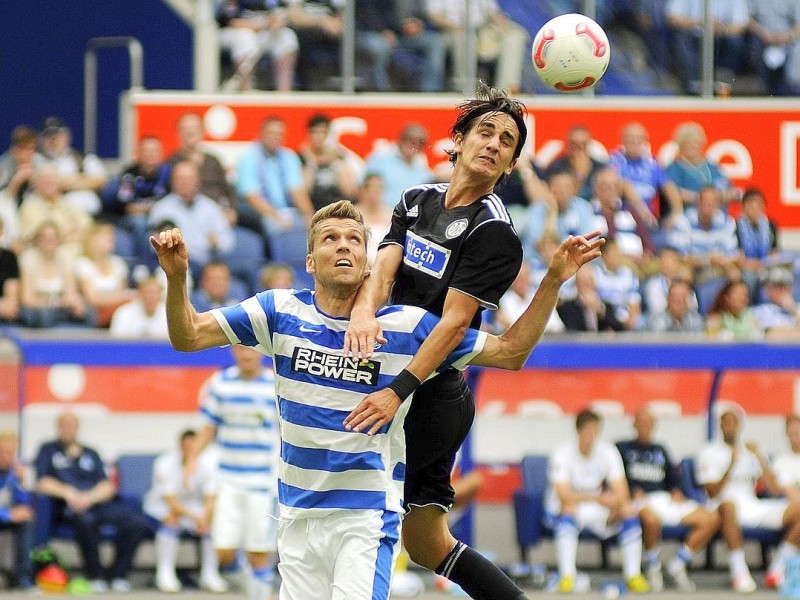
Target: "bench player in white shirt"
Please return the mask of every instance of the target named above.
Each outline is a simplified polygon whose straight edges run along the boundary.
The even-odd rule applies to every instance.
[[[790,446],[790,450],[778,456],[775,460],[773,466],[778,485],[784,496],[793,504],[800,502],[800,414],[791,414],[786,419],[786,435]],[[786,550],[792,555],[797,554],[797,543],[788,541],[794,532],[790,531],[785,543],[787,546]]]
[[[636,594],[649,592],[649,585],[641,573],[642,532],[639,520],[631,501],[621,455],[612,444],[597,439],[600,428],[600,416],[587,408],[576,415],[577,440],[571,440],[558,447],[551,456],[548,475],[549,487],[546,503],[546,514],[554,529],[559,573],[559,592],[568,593],[576,590],[576,560],[579,532],[586,529],[602,539],[618,535],[622,554],[623,572],[628,589]]]
[[[149,239],[168,278],[167,309],[171,343],[177,350],[190,351],[242,342],[274,357],[282,446],[279,473],[280,524],[278,534],[282,600],[380,600],[388,597],[391,574],[398,547],[405,453],[402,417],[410,404],[405,402],[396,419],[380,427],[375,436],[345,429],[344,418],[359,404],[366,391],[385,387],[387,377],[405,368],[438,319],[417,307],[387,307],[379,312],[387,341],[365,362],[342,354],[344,334],[357,291],[368,272],[366,253],[367,234],[362,215],[349,201],[340,201],[318,211],[310,224],[307,269],[314,277],[316,291],[268,290],[234,307],[197,314],[187,297],[188,254],[180,230],[174,228]],[[446,365],[471,364],[520,369],[540,336],[555,305],[561,284],[585,263],[598,257],[603,240],[596,231],[588,236],[569,237],[554,254],[549,270],[527,312],[502,336],[492,336],[470,329],[461,345],[447,358]]]
[[[775,473],[755,441],[741,443],[739,434],[743,415],[739,410],[729,409],[720,414],[721,439],[704,447],[698,458],[696,473],[698,483],[704,485],[713,506],[727,500],[735,505],[738,521],[742,527],[759,527],[778,530],[786,529],[787,533],[768,568],[764,583],[768,587],[775,588],[781,583],[786,560],[797,552],[800,541],[800,503],[791,501],[786,498],[758,498],[754,487],[759,480],[763,482],[767,492],[773,495],[781,494]],[[736,591],[751,592],[757,589],[744,559],[744,551],[730,552],[730,564],[733,586]]]

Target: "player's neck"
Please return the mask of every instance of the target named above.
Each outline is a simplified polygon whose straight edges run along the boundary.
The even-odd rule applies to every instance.
[[[317,308],[327,315],[334,317],[340,317],[349,318],[355,302],[357,290],[342,290],[332,289],[325,287],[317,287],[314,297]]]
[[[449,209],[459,206],[466,206],[475,202],[484,196],[492,192],[494,185],[481,178],[463,177],[454,177],[451,181],[445,196],[445,208]]]

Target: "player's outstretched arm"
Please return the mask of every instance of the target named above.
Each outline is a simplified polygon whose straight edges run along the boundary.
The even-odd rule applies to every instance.
[[[531,352],[540,339],[552,312],[556,305],[561,285],[576,273],[580,267],[601,255],[601,247],[605,242],[599,230],[588,234],[568,237],[559,247],[554,254],[549,265],[548,270],[533,299],[520,318],[505,332],[499,336],[488,336],[483,350],[470,363],[474,365],[488,366],[511,370],[518,370],[522,368]]]
[[[187,249],[179,229],[175,228],[160,233],[156,236],[150,236],[150,243],[156,252],[160,265],[167,276],[167,286],[166,309],[170,341],[175,349],[181,351],[193,351],[230,344],[227,337],[218,323],[210,312],[198,313],[191,304],[188,297],[187,274],[189,265]]]

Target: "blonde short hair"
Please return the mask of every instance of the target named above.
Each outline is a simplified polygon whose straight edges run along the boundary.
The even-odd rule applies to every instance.
[[[312,253],[314,246],[314,239],[323,221],[330,219],[350,219],[357,222],[366,242],[369,237],[369,232],[367,228],[362,214],[358,208],[349,200],[340,200],[332,204],[327,205],[317,211],[312,218],[308,228],[307,241],[307,249],[308,253]]]

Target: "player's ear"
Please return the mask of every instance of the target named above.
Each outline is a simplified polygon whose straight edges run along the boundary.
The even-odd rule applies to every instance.
[[[513,159],[510,163],[508,167],[504,170],[505,176],[509,176],[515,167],[517,163],[517,159]]]
[[[313,256],[310,252],[306,257],[306,272],[312,275],[315,271],[315,264]]]
[[[454,145],[453,152],[457,153],[461,151],[462,146],[464,138],[464,134],[459,132],[455,134],[454,139],[453,137]]]

